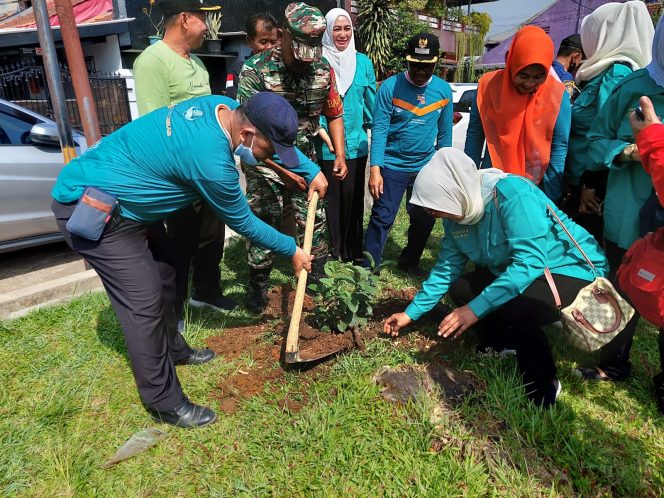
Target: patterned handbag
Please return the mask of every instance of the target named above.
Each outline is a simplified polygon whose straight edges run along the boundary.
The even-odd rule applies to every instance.
[[[551,207],[547,206],[552,215],[579,251],[590,266],[595,277],[594,281],[580,290],[572,304],[563,309],[558,291],[549,268],[545,268],[545,276],[550,287],[563,324],[563,328],[570,342],[576,347],[587,352],[592,352],[606,345],[618,335],[626,326],[635,313],[633,308],[618,293],[609,280],[598,276],[596,269],[591,261]]]

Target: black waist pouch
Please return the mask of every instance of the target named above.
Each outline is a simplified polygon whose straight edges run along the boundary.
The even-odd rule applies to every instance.
[[[87,187],[84,191],[66,225],[67,230],[71,233],[86,239],[93,241],[98,241],[101,237],[105,228],[118,204],[117,197],[94,187]]]

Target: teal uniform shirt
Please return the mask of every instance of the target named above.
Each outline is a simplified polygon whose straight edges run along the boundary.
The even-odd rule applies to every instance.
[[[347,160],[368,156],[368,143],[367,130],[371,128],[373,120],[373,114],[376,92],[376,80],[373,66],[369,58],[364,54],[356,53],[357,64],[353,82],[343,97],[343,103],[344,113],[343,117],[345,137],[345,152]],[[317,140],[317,152],[319,159],[333,161],[336,157],[321,140]],[[321,116],[321,127],[327,130],[327,120]]]
[[[562,197],[563,189],[563,177],[570,133],[571,117],[571,105],[570,100],[567,96],[563,95],[559,112],[555,123],[552,137],[549,163],[541,182],[542,189],[548,197],[554,201],[558,201]],[[477,104],[476,97],[471,105],[470,118],[465,142],[464,151],[476,164],[480,168],[492,168],[492,161],[488,150],[483,154],[485,147],[485,135]]]
[[[546,266],[553,273],[591,281],[595,277],[590,267],[560,226],[547,211],[547,204],[552,207],[595,266],[599,277],[608,274],[608,264],[604,255],[592,236],[565,215],[530,181],[514,175],[510,175],[496,183],[496,199],[487,204],[482,219],[474,225],[463,225],[444,219],[444,235],[436,264],[406,312],[411,319],[416,320],[433,308],[448,291],[449,287],[462,273],[467,261],[471,261],[477,265],[486,267],[498,278],[470,302],[469,306],[478,318],[482,318],[522,293],[538,278],[542,276]]]
[[[572,118],[567,157],[565,167],[565,179],[572,185],[579,186],[580,179],[589,164],[588,152],[589,153],[587,134],[595,118],[617,84],[626,76],[632,73],[631,66],[619,63],[615,63],[607,69],[584,84],[572,107]]]
[[[94,186],[117,196],[120,215],[126,218],[147,223],[161,220],[201,198],[205,199],[231,229],[253,241],[287,256],[293,256],[296,248],[294,238],[283,235],[254,216],[241,189],[230,140],[218,121],[217,110],[221,104],[233,110],[240,105],[228,97],[206,96],[187,100],[171,108],[165,107],[152,112],[124,126],[109,136],[105,137],[62,170],[52,191],[53,198],[63,204],[78,201],[86,186]],[[317,166],[299,152],[300,164],[294,171],[311,181],[319,171]]]
[[[616,86],[613,92],[599,112],[588,133],[589,157],[588,169],[593,170],[609,169],[609,174],[603,212],[604,220],[604,238],[627,250],[638,237],[639,231],[639,211],[652,192],[652,181],[639,162],[620,162],[615,160],[628,144],[635,143],[628,117],[638,104],[639,98],[644,95],[650,97],[659,116],[664,115],[664,88],[657,85],[648,74],[647,69],[640,69],[622,79]]]
[[[447,83],[434,75],[426,86],[418,87],[410,83],[406,78],[404,72],[386,79],[378,89],[374,110],[370,164],[399,171],[417,172],[429,161],[436,150],[452,145],[453,110],[451,86]]]

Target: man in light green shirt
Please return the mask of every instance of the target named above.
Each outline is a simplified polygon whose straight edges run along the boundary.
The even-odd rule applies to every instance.
[[[211,91],[208,73],[202,61],[190,51],[201,47],[208,29],[206,22],[206,12],[220,10],[219,6],[211,5],[203,0],[159,0],[157,5],[163,13],[165,33],[163,39],[148,47],[134,62],[134,73],[139,114],[143,115],[165,106],[172,105],[194,97],[210,95]],[[190,269],[193,265],[192,282],[193,292],[190,303],[193,307],[209,306],[219,310],[230,310],[237,306],[236,302],[223,296],[220,284],[220,263],[223,256],[225,226],[208,204],[202,201],[172,215],[166,221],[169,235],[173,238],[179,251],[176,272],[177,301],[176,313],[182,316],[189,283]],[[183,329],[184,323],[181,319],[178,328]]]
[[[192,54],[187,58],[180,55],[168,46],[162,39],[152,44],[135,60],[134,69],[138,110],[141,116],[166,105],[175,104],[193,97],[211,95],[209,75],[202,61],[196,56]]]
[[[164,38],[143,51],[135,61],[133,66],[136,85],[137,103],[140,116],[146,114],[158,108],[172,104],[176,104],[187,99],[211,94],[209,75],[202,61],[190,52],[201,47],[207,32],[206,11],[220,10],[220,6],[213,6],[194,0],[159,0],[158,5],[164,16]]]

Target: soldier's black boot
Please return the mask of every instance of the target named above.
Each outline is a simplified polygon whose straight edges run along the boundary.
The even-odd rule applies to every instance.
[[[271,271],[271,266],[270,268],[260,269],[250,269],[249,276],[249,281],[247,301],[247,308],[253,313],[260,314],[265,310],[268,300],[267,295],[269,284],[269,279]]]
[[[313,296],[315,293],[308,288],[309,284],[318,284],[321,278],[325,277],[324,267],[325,263],[330,259],[327,255],[324,256],[316,256],[312,262],[312,270],[308,276],[307,281],[307,288],[306,293]]]

